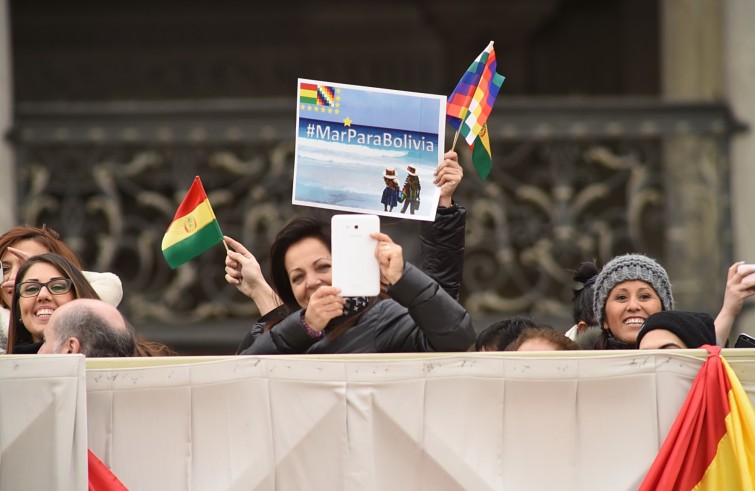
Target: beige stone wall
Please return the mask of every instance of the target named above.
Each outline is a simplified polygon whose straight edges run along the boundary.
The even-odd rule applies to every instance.
[[[729,193],[720,198],[729,201],[730,216],[721,219],[730,221],[731,236],[715,237],[722,245],[731,243],[733,260],[742,260],[755,263],[755,219],[752,212],[755,207],[755,131],[755,31],[752,27],[752,21],[755,17],[755,3],[751,0],[667,0],[661,3],[663,96],[668,98],[695,101],[723,100],[728,104],[737,120],[749,126],[748,131],[737,133],[732,139],[729,158],[729,183],[723,183],[722,189],[728,189]],[[666,149],[670,175],[683,176],[688,171],[708,166],[712,163],[705,156],[706,141],[669,142]],[[689,241],[693,225],[681,224],[670,231],[669,244],[680,246],[686,241],[691,254],[704,254],[705,240],[702,246]],[[755,300],[747,300],[734,329],[731,339],[739,332],[755,333]],[[689,271],[680,287],[696,289],[694,272]],[[705,288],[698,294],[723,297],[723,292]],[[693,200],[677,195],[684,207],[696,206]],[[693,161],[679,157],[685,154],[703,156]],[[715,245],[708,242],[709,253],[715,253]],[[704,271],[701,276],[710,277],[711,271]]]
[[[728,227],[727,180],[725,146],[717,145],[714,138],[697,135],[680,135],[664,140],[663,169],[665,185],[666,233],[666,267],[672,280],[677,307],[686,310],[704,310],[714,314],[719,307],[731,253],[731,242],[723,237]],[[720,0],[666,0],[661,5],[661,25],[662,95],[665,99],[692,103],[722,101],[724,92],[722,70],[724,60],[722,50],[722,6]]]
[[[6,141],[5,136],[12,126],[13,117],[12,106],[12,73],[10,23],[8,0],[0,0],[0,135],[3,135],[0,139],[0,231],[4,231],[15,224],[15,160],[11,145]]]
[[[755,181],[755,30],[752,23],[755,18],[755,3],[751,0],[727,0],[724,4],[724,41],[723,46],[725,63],[724,70],[726,95],[734,115],[750,127],[747,132],[736,135],[732,141],[731,196],[732,219],[734,246],[734,258],[755,263]],[[755,336],[755,300],[749,300],[735,329]]]

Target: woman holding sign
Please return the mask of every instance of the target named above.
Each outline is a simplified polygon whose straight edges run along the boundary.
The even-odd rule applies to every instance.
[[[435,222],[423,224],[421,241],[425,273],[404,261],[402,248],[385,234],[375,234],[378,244],[375,251],[385,283],[378,297],[341,297],[337,288],[331,286],[330,228],[310,218],[296,218],[281,230],[271,248],[272,288],[267,284],[255,259],[239,242],[226,238],[231,249],[226,260],[226,280],[255,301],[262,316],[239,346],[238,354],[464,351],[474,342],[474,332],[469,314],[456,300],[461,279],[464,248],[465,210],[453,203],[452,196],[463,175],[455,153],[449,152],[436,170],[436,183],[442,190]]]

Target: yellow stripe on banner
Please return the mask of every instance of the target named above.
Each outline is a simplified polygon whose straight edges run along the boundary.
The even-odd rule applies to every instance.
[[[315,98],[317,97],[317,91],[315,90],[300,89],[300,97]]]
[[[208,199],[206,199],[196,207],[193,211],[173,222],[169,227],[163,239],[161,249],[164,250],[181,241],[193,235],[209,223],[215,220],[215,216]]]
[[[742,387],[728,363],[722,360],[731,384],[731,388],[728,394],[728,399],[730,411],[725,419],[726,433],[719,442],[716,454],[701,480],[693,489],[697,491],[747,489],[755,480],[755,412],[747,394]]]

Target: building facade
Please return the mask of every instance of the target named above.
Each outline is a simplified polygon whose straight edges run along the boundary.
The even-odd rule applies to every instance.
[[[187,353],[229,353],[257,313],[253,304],[224,282],[222,246],[171,272],[161,256],[160,241],[193,177],[201,175],[223,231],[247,244],[266,269],[266,251],[277,230],[297,213],[324,214],[291,205],[297,77],[448,95],[465,69],[490,40],[494,40],[500,71],[506,78],[489,123],[495,168],[485,182],[475,174],[468,149],[458,146],[466,174],[456,199],[469,210],[463,301],[484,328],[485,319],[524,313],[567,327],[570,313],[571,271],[582,261],[595,259],[600,265],[616,254],[637,251],[656,257],[668,269],[679,308],[717,312],[723,297],[727,269],[734,259],[755,258],[755,232],[748,225],[755,144],[750,128],[755,116],[755,37],[746,21],[755,17],[755,4],[747,0],[536,0],[509,0],[501,2],[386,2],[364,5],[342,2],[323,10],[301,1],[261,7],[235,1],[166,3],[138,2],[106,7],[86,2],[7,2],[3,4],[0,86],[0,124],[6,135],[0,154],[0,225],[4,230],[17,223],[46,224],[58,230],[90,269],[116,272],[125,283],[123,310],[140,330]],[[405,244],[409,259],[417,262],[416,223],[384,222],[382,227]],[[747,306],[736,328],[747,329],[754,321]]]

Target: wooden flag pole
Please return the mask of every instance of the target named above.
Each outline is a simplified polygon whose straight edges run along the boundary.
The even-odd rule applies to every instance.
[[[461,126],[456,130],[452,146],[451,151],[455,151],[455,146],[457,142],[460,131]]]

